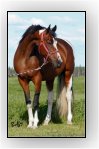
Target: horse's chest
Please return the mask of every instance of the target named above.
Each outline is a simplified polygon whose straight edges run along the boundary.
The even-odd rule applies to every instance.
[[[52,65],[50,65],[50,67],[45,66],[41,69],[42,79],[45,80],[53,79],[56,75],[55,69],[54,69]]]

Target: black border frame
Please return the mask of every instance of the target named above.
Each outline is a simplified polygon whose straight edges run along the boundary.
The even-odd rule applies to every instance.
[[[86,135],[86,11],[7,11],[7,138],[43,138],[41,139],[46,138],[87,138]],[[80,137],[81,136],[77,137],[72,137],[74,136],[70,137],[56,137],[58,136],[54,137],[56,136],[52,137],[38,137],[40,136],[36,137],[37,136],[33,137],[9,137],[8,134],[8,13],[11,12],[84,12],[85,14],[85,136],[83,137],[84,136]]]

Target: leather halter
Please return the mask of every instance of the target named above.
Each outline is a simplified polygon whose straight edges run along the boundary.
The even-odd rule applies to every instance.
[[[43,35],[44,37],[44,33],[41,33],[41,39],[39,47],[39,54],[40,52],[40,46],[44,46],[45,49],[47,53],[49,52],[47,46],[45,46],[44,39]]]
[[[38,49],[39,51],[39,53],[41,53],[40,50],[41,52],[40,48],[42,45],[47,53],[47,55],[44,59],[44,63],[46,63],[48,59],[48,57],[52,55],[53,54],[57,53],[59,51],[52,52],[51,53],[46,45],[45,46],[44,39],[44,33],[41,33],[41,39],[40,44]]]

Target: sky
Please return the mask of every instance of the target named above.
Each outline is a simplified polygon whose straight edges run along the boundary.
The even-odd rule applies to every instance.
[[[33,24],[34,25],[40,24],[41,26],[48,27],[50,23],[52,28],[53,27],[56,25],[57,25],[57,31],[56,29],[57,37],[60,38],[61,38],[70,43],[70,44],[73,48],[75,59],[75,66],[85,66],[85,12],[8,12],[8,65],[9,67],[13,67],[13,58],[19,42],[23,34],[28,27]]]

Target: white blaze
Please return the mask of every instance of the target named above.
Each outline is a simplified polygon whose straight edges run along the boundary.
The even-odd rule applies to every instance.
[[[59,59],[62,63],[62,59],[59,52],[57,51],[59,51],[57,46],[57,42],[53,37],[53,45],[56,50],[57,54],[58,61]]]
[[[45,31],[45,29],[41,29],[40,31],[39,29],[39,35]]]

